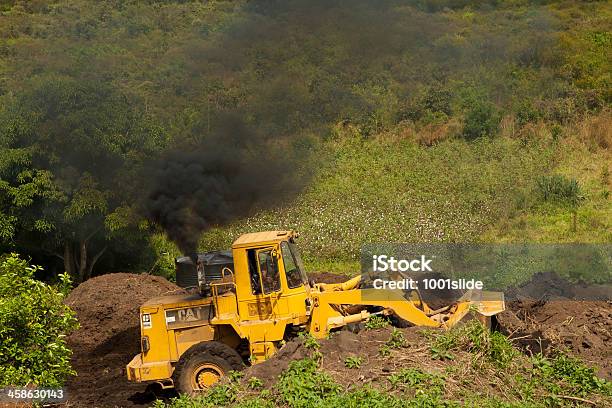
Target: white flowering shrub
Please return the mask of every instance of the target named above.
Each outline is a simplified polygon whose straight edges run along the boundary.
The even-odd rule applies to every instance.
[[[473,142],[450,140],[431,147],[425,147],[407,140],[386,142],[353,138],[325,142],[334,162],[321,169],[307,189],[288,206],[269,211],[265,211],[221,229],[214,229],[206,233],[201,240],[201,248],[205,250],[230,246],[233,239],[243,232],[279,229],[295,229],[301,232],[300,244],[306,263],[311,265],[322,260],[355,261],[359,259],[361,244],[378,242],[476,242],[487,227],[525,203],[533,186],[534,175],[545,173],[551,153],[537,145],[525,146],[514,140],[500,138],[492,140],[484,139]]]

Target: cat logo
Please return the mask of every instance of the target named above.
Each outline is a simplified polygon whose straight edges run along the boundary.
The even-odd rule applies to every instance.
[[[192,326],[200,324],[204,324],[209,320],[211,309],[209,305],[202,306],[173,310],[166,310],[166,323],[168,328],[172,328]]]

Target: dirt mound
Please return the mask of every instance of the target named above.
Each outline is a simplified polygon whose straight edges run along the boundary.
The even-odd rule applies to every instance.
[[[494,371],[486,371],[485,376],[480,368],[472,370],[475,355],[462,348],[452,350],[452,359],[437,359],[432,357],[430,336],[423,333],[423,328],[415,327],[399,329],[404,339],[404,346],[388,349],[390,354],[386,357],[380,354],[381,347],[389,343],[393,329],[388,327],[383,329],[365,330],[355,333],[345,330],[334,332],[330,338],[319,341],[319,352],[321,368],[346,390],[354,389],[366,385],[391,393],[396,392],[390,385],[391,375],[406,369],[415,369],[428,373],[446,376],[444,395],[451,399],[462,399],[465,395],[508,398],[506,385]],[[610,362],[610,348],[605,345],[611,342],[606,327],[611,324],[610,315],[612,308],[604,302],[600,304],[562,304],[520,305],[516,313],[505,313],[517,324],[524,327],[525,323],[523,311],[528,309],[529,317],[539,323],[542,336],[549,336],[551,344],[557,332],[567,337],[572,332],[572,340],[586,339],[594,344],[585,355],[583,343],[578,354],[589,363],[601,366]],[[299,339],[288,343],[271,359],[246,369],[244,380],[244,390],[250,377],[256,377],[263,381],[264,386],[273,392],[281,374],[291,362],[313,354],[313,350],[309,349]],[[596,340],[584,335],[586,329],[593,330]],[[402,389],[397,396],[402,396],[406,389]],[[577,347],[577,343],[571,343],[571,347]],[[572,326],[571,320],[577,325]]]
[[[582,282],[574,283],[553,273],[548,272],[535,274],[530,281],[518,287],[511,288],[504,290],[506,299],[515,300],[519,300],[527,298],[538,300],[568,299],[581,300],[597,300],[606,301],[612,298],[612,286],[603,284],[587,284]]]
[[[511,337],[525,350],[532,353],[542,352],[546,354],[556,350],[565,350],[590,364],[599,368],[599,375],[608,378],[612,378],[612,303],[604,301],[585,301],[563,300],[542,301],[525,300],[512,302],[508,305],[508,309],[497,317],[503,332]]]
[[[278,378],[278,377],[288,366],[291,361],[301,359],[308,356],[307,350],[305,349],[301,340],[296,339],[289,342],[282,347],[275,356],[259,364],[254,365],[248,368],[245,373],[245,378],[257,377],[263,381],[266,387],[272,386]]]
[[[83,283],[73,290],[65,302],[76,312],[81,327],[68,337],[68,343],[73,351],[72,364],[78,375],[70,380],[67,385],[69,400],[67,406],[82,407],[122,407],[135,405],[129,399],[143,391],[143,385],[128,383],[124,373],[124,367],[140,349],[139,317],[138,313],[140,305],[152,297],[180,291],[177,286],[163,278],[157,276],[122,273],[114,273],[93,278]]]
[[[419,362],[425,368],[436,365],[422,347],[423,337],[417,333],[423,328],[412,327],[401,330],[406,341],[406,346],[391,359],[382,358],[379,354],[380,347],[389,340],[391,328],[367,331],[363,330],[356,334],[347,330],[335,331],[330,338],[319,341],[320,346],[318,350],[322,356],[322,368],[333,376],[337,382],[347,387],[355,385],[357,381],[364,382],[375,382],[379,380],[383,381],[387,374],[406,363],[407,359]],[[265,386],[269,387],[275,384],[279,376],[288,366],[291,361],[298,360],[311,355],[310,351],[305,347],[301,339],[296,339],[289,342],[273,357],[259,364],[247,368],[245,372],[245,379],[256,377],[263,381]],[[345,359],[352,356],[358,356],[364,360],[358,369],[348,369],[345,365]],[[418,351],[423,352],[421,360]]]
[[[423,328],[412,327],[400,329],[405,340],[405,347],[393,352],[392,358],[382,358],[379,353],[380,347],[389,340],[391,333],[391,328],[375,330],[363,330],[358,333],[354,333],[350,331],[338,331],[329,339],[322,340],[320,350],[323,355],[322,368],[333,376],[336,381],[347,388],[370,383],[382,383],[386,385],[388,374],[406,366],[414,364],[422,369],[430,371],[438,371],[437,363],[431,360],[427,347],[423,347],[424,338],[418,332]],[[345,360],[349,357],[358,357],[363,361],[358,368],[348,369],[345,364]]]

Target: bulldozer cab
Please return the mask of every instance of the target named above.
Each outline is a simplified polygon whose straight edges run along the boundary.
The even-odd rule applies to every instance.
[[[300,320],[306,317],[309,286],[299,253],[294,243],[295,233],[286,231],[271,231],[259,233],[246,234],[237,239],[232,248],[233,252],[238,313],[240,321],[248,321],[273,320],[279,318],[294,318]]]

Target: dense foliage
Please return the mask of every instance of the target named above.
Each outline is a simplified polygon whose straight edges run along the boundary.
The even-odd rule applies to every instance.
[[[62,301],[70,288],[71,282],[69,276],[65,274],[59,276],[60,280],[57,286],[51,286],[33,278],[40,268],[28,265],[26,261],[13,254],[2,259],[0,265],[0,386],[13,386],[36,385],[46,387],[61,387],[68,376],[75,374],[70,365],[71,351],[66,347],[65,336],[77,327],[76,315]]]
[[[478,240],[605,241],[610,239],[609,176],[610,116],[610,2],[534,1],[358,0],[348,6],[342,1],[132,1],[38,0],[2,2],[0,24],[0,238],[3,248],[28,253],[54,271],[68,270],[78,281],[107,270],[151,268],[166,272],[176,251],[146,219],[141,200],[147,195],[148,163],[172,150],[201,151],[227,114],[236,115],[246,127],[310,158],[307,163],[288,157],[286,166],[313,177],[309,187],[281,210],[265,211],[204,235],[202,249],[228,245],[238,233],[259,228],[297,228],[303,232],[306,257],[312,267],[328,267],[355,259],[360,244],[369,240]],[[538,199],[542,181],[559,174],[575,184],[581,201]]]

